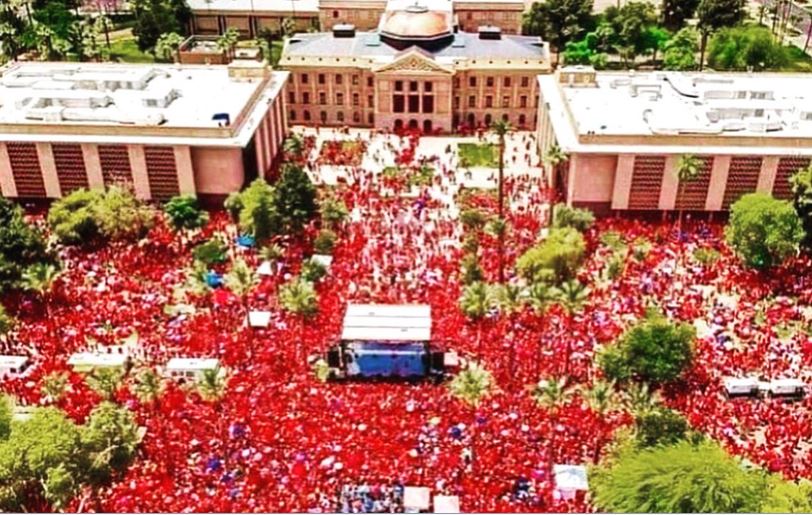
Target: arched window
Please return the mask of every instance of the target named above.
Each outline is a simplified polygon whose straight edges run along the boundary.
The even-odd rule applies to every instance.
[[[311,116],[310,111],[306,110],[304,111],[303,112],[303,119],[308,122],[311,120]]]

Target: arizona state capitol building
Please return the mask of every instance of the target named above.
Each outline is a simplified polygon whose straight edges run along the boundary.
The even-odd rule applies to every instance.
[[[389,130],[408,128],[431,132],[451,132],[463,127],[486,127],[496,120],[506,120],[518,128],[531,129],[535,126],[538,86],[535,76],[551,72],[549,45],[538,37],[522,36],[506,33],[519,31],[513,18],[508,27],[482,25],[468,33],[460,24],[459,2],[448,0],[389,0],[378,21],[377,29],[364,31],[349,23],[334,24],[329,32],[295,34],[286,41],[279,66],[292,73],[286,94],[287,115],[290,124],[361,127]]]

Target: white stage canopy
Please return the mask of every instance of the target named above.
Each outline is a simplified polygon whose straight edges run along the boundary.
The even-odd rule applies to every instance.
[[[431,307],[427,305],[370,305],[352,304],[347,307],[343,325],[342,340],[349,341],[381,341],[404,342],[431,341]]]

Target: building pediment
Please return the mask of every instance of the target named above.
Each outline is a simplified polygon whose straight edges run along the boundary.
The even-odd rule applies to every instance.
[[[378,74],[407,74],[411,73],[418,74],[435,73],[449,75],[453,75],[454,71],[450,68],[436,62],[432,57],[417,49],[413,49],[407,51],[393,61],[379,66],[372,70]]]

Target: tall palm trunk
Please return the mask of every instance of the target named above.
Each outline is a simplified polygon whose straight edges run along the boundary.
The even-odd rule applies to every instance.
[[[500,135],[499,152],[498,187],[498,212],[500,221],[504,222],[504,165],[505,143],[505,139],[504,135]],[[499,234],[499,280],[500,284],[504,283],[505,279],[504,249],[505,243],[504,229]]]

